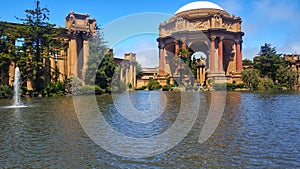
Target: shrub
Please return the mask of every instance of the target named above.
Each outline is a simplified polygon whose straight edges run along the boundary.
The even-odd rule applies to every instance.
[[[140,87],[134,89],[136,90],[144,90],[148,87],[147,86],[144,86]]]
[[[97,85],[93,86],[87,85],[83,86],[82,87],[80,90],[80,94],[86,95],[97,94],[101,94],[105,93],[105,90],[103,89],[101,89],[101,87]]]
[[[124,92],[127,88],[126,84],[125,83],[125,82],[118,80],[120,81],[114,81],[113,85],[112,83],[111,89],[113,93],[120,93]]]
[[[217,91],[226,91],[227,89],[227,84],[225,83],[219,83],[221,84],[217,83],[213,85],[213,88]]]
[[[67,93],[76,95],[80,94],[80,92],[82,85],[82,80],[78,78],[71,78],[66,80],[64,85]]]
[[[12,97],[13,93],[13,92],[12,88],[6,85],[0,85],[0,99],[1,97],[4,98]]]
[[[172,91],[172,86],[170,85],[166,85],[162,87],[162,90],[165,91]]]
[[[148,90],[156,90],[161,88],[162,87],[159,83],[159,82],[153,79],[149,79],[149,82],[147,86]]]
[[[48,85],[44,88],[43,93],[44,96],[48,96],[52,97],[59,96],[63,96],[65,91],[65,88],[63,83],[59,82],[52,82],[48,84],[46,84]]]

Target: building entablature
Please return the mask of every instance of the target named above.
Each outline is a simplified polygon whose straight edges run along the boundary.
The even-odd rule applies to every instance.
[[[200,30],[202,31],[212,29],[216,29],[225,30],[229,32],[242,32],[241,29],[241,25],[242,21],[240,17],[235,17],[234,15],[230,16],[227,12],[220,10],[216,9],[206,10],[200,9],[196,9],[198,10],[186,11],[182,12],[175,15],[168,21],[161,23],[159,27],[160,33],[160,37],[168,36],[172,35],[172,33],[181,31],[186,30],[192,30],[196,31]]]

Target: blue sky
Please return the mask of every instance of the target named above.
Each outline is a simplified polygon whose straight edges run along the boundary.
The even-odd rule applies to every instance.
[[[41,0],[41,5],[47,7],[50,11],[50,22],[63,26],[65,25],[65,16],[71,11],[82,13],[89,13],[91,17],[96,18],[99,25],[104,28],[105,36],[106,40],[109,41],[109,45],[114,48],[117,57],[122,57],[123,53],[128,52],[136,52],[138,56],[138,61],[144,66],[148,67],[157,65],[158,59],[157,45],[156,41],[158,30],[158,23],[165,20],[174,13],[182,6],[195,0],[114,0],[107,1],[99,0]],[[259,51],[260,47],[266,42],[271,44],[276,48],[279,53],[300,53],[300,2],[297,0],[237,0],[210,0],[219,5],[231,14],[241,17],[243,21],[242,25],[242,29],[245,33],[243,45],[243,57],[252,59]],[[32,9],[34,6],[34,0],[11,0],[7,1],[2,1],[2,8],[0,12],[0,21],[20,22],[15,17],[25,17],[24,9]],[[145,12],[156,12],[156,14],[146,13],[143,20],[136,21],[134,17],[145,14]],[[156,15],[150,21],[147,17],[152,15]],[[125,29],[132,30],[125,33]],[[121,37],[118,39],[113,39],[117,37]]]

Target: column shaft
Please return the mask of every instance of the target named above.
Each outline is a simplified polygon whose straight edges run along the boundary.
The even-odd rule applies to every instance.
[[[216,66],[215,68],[216,61],[215,56],[215,37],[212,37],[211,39],[211,43],[210,56],[209,61],[210,69],[209,67],[210,71],[211,72],[215,72],[216,68],[215,70]]]
[[[242,70],[242,58],[241,45],[241,41],[236,41],[236,72],[240,73]]]
[[[219,72],[220,72],[224,71],[223,64],[223,38],[220,38],[218,45],[218,68]]]

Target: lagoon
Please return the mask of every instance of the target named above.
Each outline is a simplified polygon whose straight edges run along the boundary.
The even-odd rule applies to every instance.
[[[166,152],[152,157],[142,158],[134,158],[118,156],[105,150],[93,142],[85,132],[80,124],[75,112],[72,97],[34,98],[22,98],[22,102],[29,106],[24,108],[8,109],[3,107],[11,105],[11,100],[4,99],[0,100],[0,166],[6,168],[197,168],[201,167],[208,168],[231,168],[235,167],[248,168],[300,168],[300,92],[266,93],[226,92],[226,105],[221,120],[213,134],[208,140],[203,143],[198,142],[200,131],[204,124],[211,101],[211,92],[199,93],[201,99],[199,111],[196,121],[188,135],[173,148]],[[130,137],[141,138],[150,138],[163,132],[173,124],[177,117],[181,101],[179,92],[143,91],[129,93],[129,99],[137,110],[142,111],[153,109],[153,111],[162,111],[161,115],[154,121],[147,123],[136,123],[126,119],[119,113],[114,103],[119,99],[125,101],[117,103],[127,105],[129,100],[125,100],[121,94],[114,99],[109,95],[96,96],[100,109],[107,122],[113,129]],[[166,140],[158,140],[159,143]]]

